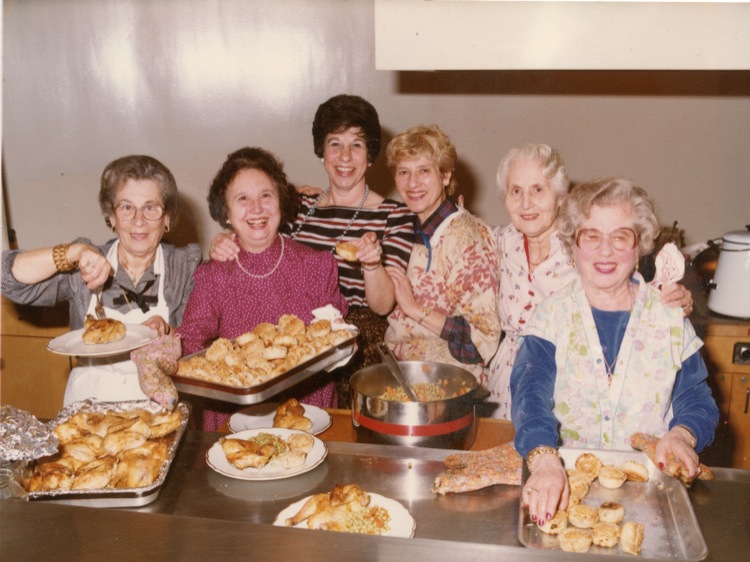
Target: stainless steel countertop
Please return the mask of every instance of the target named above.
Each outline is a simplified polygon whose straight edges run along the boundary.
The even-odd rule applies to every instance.
[[[246,482],[221,476],[207,466],[204,455],[221,434],[188,431],[157,501],[141,508],[101,509],[61,505],[50,502],[3,501],[0,505],[0,557],[4,560],[43,559],[108,560],[132,560],[134,554],[159,560],[266,559],[294,556],[296,560],[422,560],[439,561],[518,559],[580,559],[580,555],[525,549],[518,541],[518,487],[496,486],[468,494],[436,496],[430,491],[434,477],[443,470],[442,459],[449,453],[443,450],[349,443],[327,442],[329,453],[325,463],[308,473],[288,479],[265,482]],[[371,537],[329,532],[272,527],[273,520],[284,507],[313,493],[330,490],[337,481],[359,483],[365,489],[398,500],[411,512],[417,523],[414,539]],[[708,560],[738,560],[750,551],[750,471],[717,468],[715,481],[695,483],[689,494],[709,549]]]

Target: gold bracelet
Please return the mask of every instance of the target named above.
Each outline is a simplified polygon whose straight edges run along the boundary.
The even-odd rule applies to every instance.
[[[63,272],[74,270],[77,264],[70,262],[67,256],[68,250],[71,244],[69,242],[64,244],[59,244],[53,247],[52,256],[57,271]]]
[[[697,445],[697,440],[694,434],[693,433],[687,426],[683,425],[678,425],[678,427],[680,427],[686,430],[689,435],[691,439],[691,446],[694,450],[695,449]]]
[[[364,264],[361,264],[361,268],[362,270],[370,272],[375,271],[380,268],[381,264],[381,262],[379,262],[375,265],[369,267]]]
[[[422,308],[422,312],[417,322],[420,325],[422,325],[423,321],[433,312],[432,308],[425,306]]]
[[[527,456],[527,466],[530,472],[532,472],[532,464],[537,457],[541,455],[548,454],[552,454],[559,458],[560,458],[558,451],[554,447],[544,446],[538,446],[530,451]]]

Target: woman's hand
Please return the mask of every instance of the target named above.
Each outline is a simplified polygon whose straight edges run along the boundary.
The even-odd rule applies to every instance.
[[[690,432],[684,427],[679,425],[674,427],[659,440],[656,446],[655,456],[657,465],[663,470],[667,464],[667,453],[671,453],[684,464],[688,471],[690,480],[697,476],[699,464],[699,458],[693,446],[694,438]]]
[[[396,302],[404,313],[409,317],[415,319],[419,317],[421,313],[421,308],[414,298],[413,291],[409,280],[404,272],[395,267],[386,267],[386,270],[393,281],[395,289]]]
[[[232,233],[227,234],[222,232],[216,235],[213,240],[209,249],[209,258],[212,260],[223,262],[236,259],[239,253],[240,248],[236,241],[236,234]]]
[[[675,283],[662,288],[660,295],[660,300],[668,306],[675,307],[679,306],[679,307],[683,308],[683,313],[686,317],[690,315],[693,309],[693,300],[691,292],[686,288],[683,285]]]
[[[68,260],[75,262],[77,260],[82,279],[88,288],[93,291],[104,285],[111,273],[112,268],[108,260],[97,249],[85,244],[80,244],[76,243],[71,245],[68,251]]]
[[[304,185],[296,187],[296,191],[301,194],[309,196],[315,196],[323,194],[324,192],[323,188],[308,185]]]
[[[560,460],[556,455],[548,453],[538,456],[533,462],[533,471],[522,489],[522,499],[524,506],[528,509],[531,519],[540,526],[551,519],[559,509],[567,509],[570,491],[566,472]]]
[[[142,324],[156,331],[159,336],[167,335],[171,333],[172,329],[168,322],[158,315],[154,315],[145,320]]]
[[[365,270],[373,270],[381,265],[382,253],[382,248],[375,232],[368,232],[359,239],[351,242],[358,247],[357,257]]]

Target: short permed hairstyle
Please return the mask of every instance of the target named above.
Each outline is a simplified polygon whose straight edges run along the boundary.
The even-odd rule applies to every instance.
[[[244,147],[230,154],[214,178],[209,190],[208,200],[211,217],[223,227],[228,226],[228,212],[226,200],[226,193],[230,184],[239,172],[246,169],[254,169],[263,173],[269,178],[276,189],[279,197],[282,225],[291,223],[294,219],[296,214],[297,202],[296,190],[288,181],[281,162],[271,153],[261,148],[255,147]]]
[[[130,155],[116,159],[108,164],[101,175],[99,197],[100,208],[105,217],[105,221],[108,227],[112,227],[109,217],[113,215],[118,190],[129,180],[152,180],[158,183],[165,212],[174,226],[179,210],[180,200],[176,182],[170,170],[155,158],[144,155]]]
[[[560,197],[568,191],[569,181],[563,158],[557,150],[545,144],[527,144],[520,147],[512,148],[503,158],[498,166],[497,177],[498,194],[502,201],[506,197],[508,176],[511,165],[520,160],[528,160],[534,162],[538,162],[542,170],[543,175],[548,179]]]
[[[441,174],[451,172],[451,177],[448,185],[445,189],[447,195],[452,196],[455,190],[456,182],[454,172],[457,160],[457,154],[456,149],[446,134],[436,125],[430,126],[419,126],[413,127],[395,136],[388,145],[386,151],[387,165],[391,173],[394,174],[399,161],[425,157],[436,163]]]
[[[315,115],[312,128],[315,154],[321,159],[324,154],[326,136],[330,134],[342,132],[352,127],[356,127],[360,129],[367,148],[368,158],[368,163],[372,164],[379,154],[381,145],[381,129],[377,112],[372,104],[360,97],[355,95],[340,94],[331,98],[319,106]]]
[[[563,199],[558,218],[558,234],[565,251],[571,256],[580,225],[586,217],[590,216],[592,207],[597,206],[609,207],[628,204],[632,209],[634,218],[634,229],[638,237],[638,252],[640,257],[650,253],[659,234],[660,228],[652,203],[645,190],[632,184],[629,180],[622,178],[605,178],[575,186]]]

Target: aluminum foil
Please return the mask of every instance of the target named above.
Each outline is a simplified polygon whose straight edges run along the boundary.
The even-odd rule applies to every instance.
[[[3,405],[0,417],[0,461],[29,461],[53,454],[58,451],[59,441],[53,431],[53,427],[42,422],[28,412],[21,410],[9,405]]]

